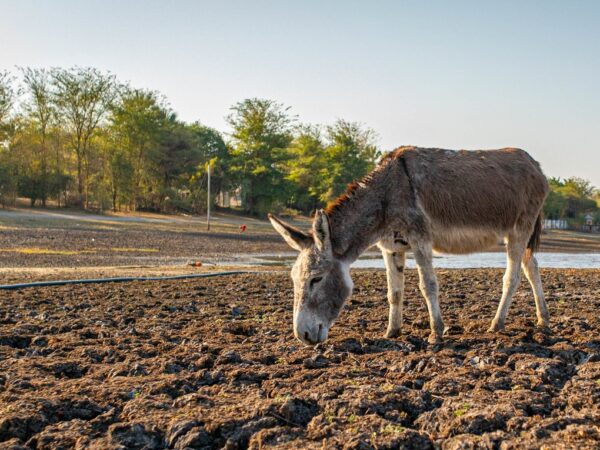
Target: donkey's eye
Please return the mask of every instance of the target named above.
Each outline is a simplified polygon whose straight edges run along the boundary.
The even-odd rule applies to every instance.
[[[322,277],[316,277],[312,279],[311,278],[310,285],[311,290],[316,284],[322,280]]]

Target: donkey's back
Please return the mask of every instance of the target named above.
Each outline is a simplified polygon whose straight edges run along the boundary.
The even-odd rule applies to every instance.
[[[449,150],[402,147],[390,155],[404,164],[420,208],[427,217],[435,249],[451,253],[462,253],[482,250],[502,240],[515,229],[531,230],[539,215],[548,190],[548,184],[539,164],[523,150],[512,148],[482,151]]]

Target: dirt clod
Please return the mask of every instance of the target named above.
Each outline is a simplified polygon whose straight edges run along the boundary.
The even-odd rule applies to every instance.
[[[524,282],[513,300],[504,333],[485,333],[501,294],[502,274],[500,270],[446,270],[439,274],[442,313],[448,327],[443,345],[428,345],[428,313],[419,293],[416,271],[407,270],[404,322],[399,338],[383,338],[387,325],[386,279],[382,271],[354,272],[355,294],[330,332],[330,340],[313,348],[302,345],[292,335],[292,287],[286,272],[176,281],[64,286],[4,292],[0,298],[0,407],[0,449],[63,449],[314,448],[382,449],[569,448],[596,448],[600,439],[600,270],[543,270],[552,323],[549,331],[536,329],[533,297]]]

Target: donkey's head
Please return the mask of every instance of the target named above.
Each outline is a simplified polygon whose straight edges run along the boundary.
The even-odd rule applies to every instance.
[[[282,236],[289,245],[300,253],[291,271],[294,288],[293,326],[295,335],[298,339],[307,344],[315,344],[326,340],[332,323],[338,316],[343,305],[350,295],[353,287],[348,265],[334,256],[332,248],[329,223],[326,213],[320,209],[315,216],[311,233],[306,233],[284,222],[273,215],[268,215],[273,226]]]

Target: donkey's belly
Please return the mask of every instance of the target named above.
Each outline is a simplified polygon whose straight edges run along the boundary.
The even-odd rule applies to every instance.
[[[503,238],[503,233],[493,230],[462,227],[460,228],[449,228],[435,227],[433,230],[433,246],[434,250],[445,253],[463,254],[486,250],[487,249],[502,242]]]

